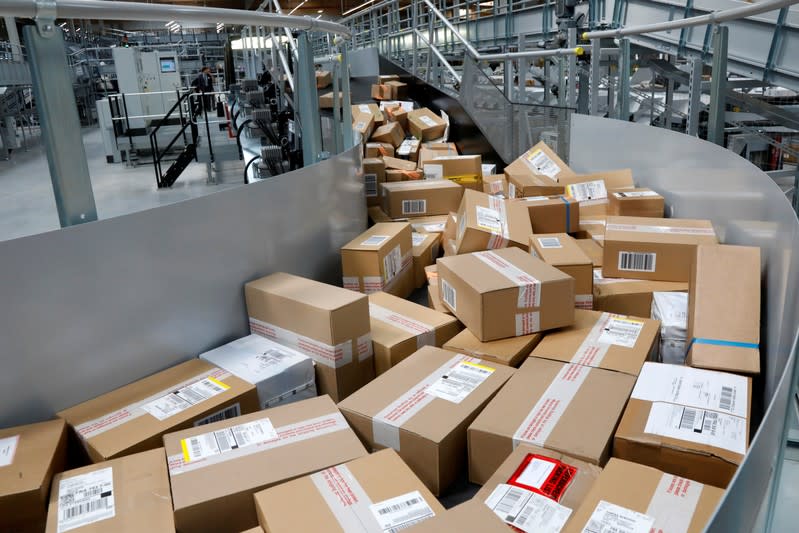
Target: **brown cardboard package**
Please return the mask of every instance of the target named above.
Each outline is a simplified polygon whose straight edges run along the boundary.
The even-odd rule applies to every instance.
[[[386,182],[417,181],[423,179],[423,173],[419,170],[412,170],[386,169]]]
[[[518,367],[530,354],[535,346],[540,342],[544,335],[540,332],[532,334],[486,342],[482,342],[472,333],[468,329],[464,329],[445,343],[442,348],[450,351],[480,358],[492,364],[499,364],[512,367]]]
[[[530,237],[530,253],[575,279],[575,308],[589,310],[593,308],[593,265],[590,259],[576,243],[577,241],[565,233],[553,233],[549,234],[535,234]]]
[[[412,235],[412,248],[414,280],[414,284],[417,289],[423,287],[427,281],[424,269],[427,266],[434,265],[440,250],[440,233],[418,233],[414,232]]]
[[[482,192],[481,161],[481,155],[455,155],[453,156],[438,156],[424,162],[423,169],[426,179],[447,179],[467,188],[477,190]]]
[[[49,492],[53,475],[63,471],[66,463],[67,437],[66,424],[62,419],[27,425],[0,429],[0,531],[11,533],[39,533],[44,530],[47,514]]]
[[[380,195],[380,187],[385,181],[385,162],[380,158],[364,158],[363,163],[365,191],[368,206],[378,206],[381,204]]]
[[[374,450],[389,447],[395,449],[416,474],[437,497],[455,480],[466,463],[466,428],[513,373],[513,369],[498,365],[489,365],[479,360],[426,345],[338,405],[350,424],[368,447]]]
[[[375,224],[380,223],[389,222],[387,223],[393,222],[391,218],[383,212],[380,206],[374,206],[372,207],[368,207],[367,210],[368,216],[371,222]]]
[[[494,512],[481,502],[470,500],[408,529],[403,533],[460,533],[469,532],[492,533],[508,533],[508,527]]]
[[[504,173],[508,181],[508,197],[526,197],[544,195],[557,195],[564,193],[564,186],[560,181],[565,178],[576,174],[559,158],[557,154],[542,141],[537,144],[505,168]]]
[[[435,140],[443,136],[447,125],[445,121],[426,107],[408,112],[408,126],[411,134],[418,139],[425,141]]]
[[[508,184],[503,173],[499,175],[495,175],[483,176],[483,193],[495,195],[500,194],[507,197]]]
[[[408,112],[400,105],[393,105],[384,107],[384,111],[388,121],[393,122],[399,123],[402,127],[405,132],[408,128],[407,114]]]
[[[369,139],[375,127],[374,116],[370,113],[362,113],[358,112],[353,114],[353,130],[361,135],[360,143],[366,143]]]
[[[356,104],[351,106],[353,116],[357,113],[368,113],[372,114],[374,118],[374,122],[375,126],[379,126],[385,123],[386,119],[383,113],[378,105],[373,103],[369,103],[365,104]]]
[[[375,368],[378,375],[382,374],[424,346],[434,346],[439,347],[460,331],[460,324],[454,317],[440,313],[417,304],[382,292],[369,294],[371,330],[375,356]]]
[[[384,161],[387,169],[393,169],[407,171],[414,171],[418,168],[413,162],[389,156],[383,156]]]
[[[590,239],[592,240],[601,246],[604,246],[606,222],[606,217],[593,216],[589,217],[581,217],[579,224],[579,229],[575,236],[579,239]]]
[[[740,375],[681,366],[647,362],[643,367],[615,435],[612,456],[661,469],[668,473],[693,479],[699,482],[725,488],[742,461],[748,447],[749,417],[751,402],[751,379]]]
[[[410,161],[417,162],[420,148],[420,141],[417,139],[405,139],[396,151],[397,157],[407,159]]]
[[[528,212],[532,227],[533,233],[568,233],[578,231],[581,218],[580,203],[570,197],[561,195],[552,197],[542,196],[536,196],[514,200],[521,205],[524,205]]]
[[[697,244],[717,244],[717,237],[709,220],[643,218],[639,217],[608,217],[605,230],[604,245],[603,276],[625,278],[683,282],[689,281],[691,267]]]
[[[388,157],[393,157],[395,154],[394,147],[390,144],[386,143],[372,142],[367,142],[365,145],[365,158],[374,158],[387,156]]]
[[[410,221],[413,231],[424,234],[435,234],[440,237],[442,236],[446,225],[447,215],[436,215],[429,217],[421,217],[415,218]]]
[[[532,356],[617,371],[634,376],[638,375],[645,361],[656,359],[659,343],[659,321],[578,309],[575,313],[575,324],[547,334],[533,351]]]
[[[396,122],[389,122],[376,128],[370,137],[372,141],[387,143],[395,147],[395,149],[401,145],[405,137],[405,133],[401,125]]]
[[[629,168],[567,177],[560,180],[565,186],[565,191],[567,195],[572,197],[580,203],[580,213],[587,218],[594,216],[608,216],[609,190],[632,190],[634,186],[632,172]]]
[[[464,193],[457,214],[456,252],[460,254],[490,249],[495,249],[513,246],[527,250],[532,229],[527,211],[521,203],[507,200],[476,191],[467,189]]]
[[[501,249],[442,258],[437,261],[440,293],[444,302],[467,328],[480,340],[484,342],[516,336],[520,336],[570,325],[574,320],[574,281],[570,276],[517,248]]]
[[[206,531],[218,533],[235,532],[258,525],[253,494],[271,486],[367,455],[366,451],[329,397],[322,396],[270,409],[224,422],[165,435],[164,444],[167,455],[177,529],[182,532]]]
[[[319,89],[327,87],[332,84],[332,73],[329,71],[325,71],[321,70],[315,72],[316,88]]]
[[[447,157],[459,155],[457,147],[454,143],[440,143],[428,142],[422,144],[419,152],[418,161],[419,168],[423,168],[424,164],[430,162],[439,157]]]
[[[248,529],[246,531],[240,532],[243,533],[264,533],[264,530],[259,526],[256,527]]]
[[[341,249],[343,288],[368,293],[382,291],[404,298],[412,292],[414,281],[412,263],[412,232],[409,224],[403,222],[377,223]]]
[[[630,531],[637,531],[702,533],[725,492],[714,487],[662,472],[653,468],[613,458],[609,462],[579,508],[574,512],[563,533],[581,533],[590,523],[601,524],[607,528],[601,531],[612,531],[614,527],[623,527]]]
[[[326,93],[319,96],[319,105],[321,109],[332,109],[334,106],[334,94],[332,91]],[[343,106],[343,92],[339,91],[338,98],[339,107]]]
[[[649,317],[651,313],[652,301],[654,292],[683,292],[688,290],[689,286],[688,282],[673,282],[640,280],[617,278],[602,278],[602,268],[594,268],[594,310],[638,317]]]
[[[644,188],[634,188],[629,190],[617,191],[611,191],[609,195],[609,201],[608,214],[619,216],[634,216],[639,217],[662,218],[664,215],[664,209],[665,205],[664,198],[650,189]]]
[[[687,328],[687,338],[689,342],[686,364],[694,367],[758,375],[760,371],[760,306],[761,270],[760,248],[754,247],[719,245],[701,245],[697,247],[691,271]]]
[[[163,447],[56,474],[53,478],[48,511],[46,532],[71,531],[78,533],[94,533],[131,531],[174,532],[175,528],[170,495],[170,488]]]
[[[383,211],[393,219],[439,215],[445,215],[457,208],[461,201],[464,189],[460,186],[447,180],[411,180],[398,182],[387,182],[381,187]]]
[[[269,533],[290,533],[305,532],[348,533],[358,531],[395,531],[444,513],[445,509],[393,450],[387,449],[268,489],[255,494],[255,504],[259,522]]]
[[[483,485],[520,443],[530,444],[566,454],[589,463],[603,466],[609,457],[613,434],[636,379],[626,374],[591,367],[529,357],[468,429],[469,457],[469,480]]]
[[[371,98],[378,100],[390,100],[392,92],[390,87],[384,84],[373,84],[371,87]]]
[[[408,93],[408,87],[406,83],[401,82],[397,80],[386,81],[385,85],[389,86],[391,90],[391,99],[396,100],[406,100]]]
[[[437,284],[431,284],[427,286],[428,303],[428,307],[436,311],[453,316],[451,311],[445,306],[441,300]]]
[[[258,411],[260,407],[255,386],[203,360],[194,359],[164,370],[62,411],[57,414],[71,426],[82,443],[91,461],[95,463],[135,453],[158,448],[163,434],[218,419]]]
[[[304,353],[316,361],[316,382],[319,394],[328,394],[336,401],[344,398],[374,377],[371,339],[369,333],[368,301],[366,296],[354,292],[286,273],[277,273],[245,284],[245,296],[251,332],[271,339]]]
[[[587,239],[575,239],[575,242],[580,249],[590,258],[594,268],[599,268],[601,274],[602,261],[603,259],[603,248],[594,239],[589,238]]]

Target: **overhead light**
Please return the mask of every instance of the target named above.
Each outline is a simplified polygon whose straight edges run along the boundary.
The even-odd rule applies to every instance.
[[[62,22],[62,23],[58,25],[62,28],[64,28],[65,27],[67,23],[66,22]]]
[[[324,12],[325,11],[321,9],[316,12],[320,14]]]
[[[493,1],[486,1],[484,2],[479,2],[479,6],[486,7],[493,7],[494,3]]]
[[[368,0],[362,4],[343,13],[342,12],[342,16],[345,16],[349,14],[359,10],[369,5],[373,4],[376,0]]]
[[[295,12],[302,6],[307,2],[307,0],[303,0],[303,1],[291,10],[288,14],[288,15],[292,15]]]

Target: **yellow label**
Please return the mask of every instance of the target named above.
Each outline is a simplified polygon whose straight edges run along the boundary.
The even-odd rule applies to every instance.
[[[188,448],[186,439],[182,439],[181,442],[181,446],[183,454],[184,462],[189,464],[190,460],[190,456]]]
[[[231,387],[213,377],[209,376],[207,379],[212,382],[226,390],[227,390]]]
[[[626,322],[632,324],[640,325],[644,324],[644,322],[639,320],[632,319],[625,316],[619,316],[617,315],[613,317],[614,320],[622,322]]]
[[[537,149],[537,150],[530,152],[527,153],[526,157],[529,161],[530,160],[534,159],[540,152],[541,154],[541,149]]]
[[[461,364],[467,365],[484,370],[491,372],[495,371],[495,368],[480,364],[466,361],[465,361]]]

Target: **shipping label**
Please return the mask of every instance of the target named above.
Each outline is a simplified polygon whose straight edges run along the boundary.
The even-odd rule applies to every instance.
[[[352,362],[352,341],[347,341],[334,346],[321,342],[269,323],[249,317],[251,333],[260,335],[297,350],[311,358],[318,363],[334,368],[338,368]],[[366,284],[366,277],[363,282]]]
[[[502,234],[502,221],[498,211],[482,206],[476,206],[476,210],[477,226],[492,233]]]
[[[604,180],[597,180],[586,182],[567,185],[566,193],[582,204],[580,206],[586,206],[603,204],[608,202],[607,197],[607,191]]]
[[[622,271],[649,272],[656,272],[657,258],[657,254],[655,253],[620,251],[618,254],[618,269]]]
[[[80,475],[60,479],[58,488],[57,531],[61,533],[115,517],[115,508],[113,474],[112,466]]]
[[[366,197],[378,197],[377,180],[377,174],[364,174],[365,191]]]
[[[414,491],[396,497],[373,504],[369,507],[373,516],[377,521],[379,526],[378,533],[397,533],[434,516],[434,512],[419,491]]]
[[[10,437],[0,438],[0,468],[11,465],[13,462],[20,437],[18,434]]]
[[[551,179],[558,181],[556,177],[560,171],[559,167],[541,148],[527,152],[524,156],[524,160],[528,167],[537,175],[544,175]]]
[[[142,409],[161,421],[165,420],[189,408],[228,390],[230,386],[212,377],[208,377],[191,384],[190,384],[142,406]]]
[[[644,322],[624,316],[610,316],[597,340],[599,343],[630,348],[634,347],[644,326]]]
[[[431,117],[424,115],[422,115],[418,117],[420,121],[429,127],[433,127],[437,125],[437,124]]]
[[[402,214],[405,215],[419,215],[427,213],[426,199],[410,199],[408,200],[402,200],[401,206]]]
[[[382,235],[374,235],[369,237],[360,244],[362,246],[379,246],[390,239],[390,236]]]
[[[625,198],[630,198],[653,197],[657,197],[661,195],[653,191],[630,191],[628,192],[615,192],[614,196],[620,199]]]
[[[505,203],[500,197],[489,196],[488,200],[489,204],[489,209],[498,213],[499,221],[499,231],[495,231],[491,230],[491,236],[487,244],[487,249],[496,249],[508,247],[509,242],[509,231]]]
[[[499,517],[506,523],[526,533],[559,533],[572,513],[572,510],[544,496],[517,486],[505,484],[499,484],[485,501],[486,505]]]
[[[558,237],[545,237],[543,238],[537,238],[540,247],[544,249],[550,249],[563,248]]]
[[[570,485],[579,470],[573,466],[552,458],[530,453],[528,453],[512,476],[508,479],[507,483],[542,495],[555,501],[559,501]]]
[[[652,527],[654,523],[653,517],[613,504],[603,500],[600,500],[584,528],[581,533],[650,533]]]
[[[653,402],[651,407],[644,431],[647,433],[719,448],[743,455],[746,451],[747,427],[746,419],[720,412],[688,407],[662,402]]]
[[[443,302],[454,312],[457,311],[457,294],[455,289],[444,278],[440,278],[441,293]]]
[[[467,397],[489,377],[495,370],[494,368],[478,363],[466,361],[462,361],[455,366],[451,368],[435,382],[430,387],[428,393],[439,398],[455,403],[460,403]]]
[[[439,180],[443,179],[443,165],[439,164],[424,164],[423,168],[424,176],[426,180]]]

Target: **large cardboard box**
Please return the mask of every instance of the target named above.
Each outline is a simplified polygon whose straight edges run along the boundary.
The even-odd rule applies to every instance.
[[[608,217],[605,231],[604,244],[603,276],[664,281],[689,281],[691,268],[697,244],[718,244],[711,221],[703,220],[646,218],[636,217]]]
[[[158,448],[151,450],[56,474],[53,478],[48,511],[46,533],[70,531],[85,533],[149,531],[169,532],[175,530],[164,449]]]
[[[532,227],[533,233],[569,233],[580,230],[581,210],[580,203],[572,197],[560,195],[562,196],[534,196],[514,200],[527,208]]]
[[[417,289],[423,287],[427,281],[424,269],[427,266],[434,265],[440,250],[440,245],[441,233],[418,233],[414,232],[412,235],[414,284]]]
[[[542,141],[535,145],[505,168],[504,172],[508,182],[508,196],[512,198],[545,195],[555,195],[564,193],[564,186],[560,180],[576,174],[558,157],[559,156]]]
[[[377,223],[341,249],[343,287],[368,294],[372,292],[383,291],[403,298],[408,296],[413,289],[412,248],[412,232],[409,224],[400,222]]]
[[[760,373],[760,306],[761,270],[760,248],[754,247],[719,245],[699,245],[691,269],[687,331],[689,342],[686,361],[690,366],[715,370],[753,374]]]
[[[257,411],[260,407],[255,386],[223,369],[200,359],[187,361],[57,413],[70,425],[81,442],[91,461],[95,463],[160,447],[164,433]]]
[[[570,276],[517,248],[500,249],[442,258],[437,261],[440,291],[443,301],[477,338],[484,342],[505,338],[524,335],[570,325],[574,320],[574,280]]]
[[[405,137],[405,133],[401,125],[396,122],[389,122],[376,128],[371,135],[371,141],[380,142],[391,144],[395,149],[401,145]]]
[[[403,100],[407,99],[408,93],[408,87],[406,83],[401,82],[397,80],[386,81],[385,85],[389,86],[391,90],[391,98],[394,100]]]
[[[408,126],[411,134],[418,139],[425,141],[429,141],[437,139],[443,136],[446,129],[447,123],[440,117],[427,108],[422,108],[408,112]]]
[[[617,371],[634,376],[638,375],[645,361],[655,361],[658,351],[659,323],[654,320],[579,309],[575,311],[575,323],[571,326],[547,334],[533,351],[532,356]]]
[[[395,105],[390,105],[383,108],[385,114],[389,122],[395,122],[401,125],[404,131],[407,131],[408,127],[407,116],[408,111],[401,105],[398,103]]]
[[[664,217],[665,199],[653,190],[645,188],[633,188],[633,189],[618,191],[611,191],[609,195],[608,215],[659,218]]]
[[[207,361],[254,385],[257,391],[261,409],[275,406],[281,403],[289,403],[316,396],[315,374],[313,361],[310,357],[262,336],[252,334],[199,355],[200,359]]]
[[[339,407],[355,431],[370,449],[394,448],[434,495],[439,495],[455,480],[466,463],[466,428],[512,374],[514,370],[505,366],[487,364],[480,360],[432,347],[426,346],[401,362],[341,403]]]
[[[591,527],[597,531],[625,531],[702,533],[725,492],[720,489],[659,471],[653,468],[613,458],[609,462],[579,508],[574,512],[563,533],[580,533]]]
[[[483,485],[517,446],[526,443],[562,453],[589,463],[601,466],[608,460],[614,431],[635,383],[635,377],[623,373],[530,357],[468,428],[469,462],[469,480]]]
[[[245,284],[245,296],[251,332],[266,337],[304,353],[315,361],[317,388],[320,394],[328,394],[336,401],[342,399],[372,379],[374,375],[371,339],[369,333],[368,300],[365,296],[354,292],[286,273],[276,273]]]
[[[446,179],[468,188],[482,192],[482,182],[481,155],[453,155],[451,156],[438,156],[430,160],[426,160],[423,165],[423,169],[426,179]]]
[[[361,135],[360,142],[365,144],[371,137],[375,128],[374,116],[370,113],[362,113],[358,112],[353,114],[352,118],[353,122],[353,130]]]
[[[519,202],[508,201],[498,197],[467,189],[464,194],[457,212],[457,233],[455,237],[457,254],[461,254],[490,249],[504,248],[508,246],[514,246],[527,250],[529,243],[529,237],[533,232],[526,208]]]
[[[590,259],[576,243],[577,241],[564,233],[530,235],[530,253],[575,279],[575,308],[589,310],[593,308],[593,265]]]
[[[447,510],[447,511],[408,529],[403,533],[463,533],[469,531],[484,533],[508,533],[508,527],[495,513],[484,504],[474,500],[470,500]]]
[[[536,333],[492,341],[482,342],[468,329],[464,329],[445,343],[442,348],[458,353],[480,358],[493,364],[499,364],[513,367],[517,367],[527,358],[543,337],[543,333]]]
[[[402,460],[393,449],[387,449],[265,490],[254,494],[259,523],[270,533],[324,532],[329,533],[348,533],[362,531],[394,531],[403,530],[445,512],[444,508]]]
[[[381,184],[385,183],[385,162],[380,158],[364,158],[363,164],[365,191],[367,202],[367,206],[381,206],[380,190]]]
[[[484,175],[482,179],[483,181],[483,192],[487,194],[507,196],[508,184],[503,173],[498,175]]]
[[[658,468],[666,472],[722,488],[726,487],[743,459],[748,446],[751,398],[751,379],[740,375],[681,366],[648,362],[644,365],[614,437],[613,453],[615,457]]]
[[[594,310],[638,317],[650,317],[654,292],[676,292],[687,291],[689,286],[688,282],[674,282],[642,280],[619,278],[603,278],[601,268],[594,268]]]
[[[66,424],[62,419],[21,426],[0,429],[0,531],[12,533],[39,533],[44,530],[47,514],[49,492],[53,475],[64,470],[66,462],[67,437]]]
[[[457,209],[461,202],[464,190],[461,186],[448,180],[418,180],[401,182],[385,183],[382,187],[382,195],[383,209],[391,218],[439,215],[445,215]]]
[[[175,519],[178,531],[236,532],[258,525],[253,494],[271,486],[367,455],[366,451],[330,398],[323,396],[270,409],[235,419],[166,435],[164,439],[173,497]]]
[[[561,181],[565,186],[565,193],[580,202],[581,215],[587,217],[608,215],[609,199],[609,190],[633,190],[634,184],[631,169],[622,169],[620,170],[613,170],[596,173],[565,177]]]
[[[452,316],[437,312],[407,300],[381,292],[369,294],[371,328],[375,357],[375,368],[378,375],[385,372],[424,346],[433,346],[440,347],[461,329],[459,322]]]

